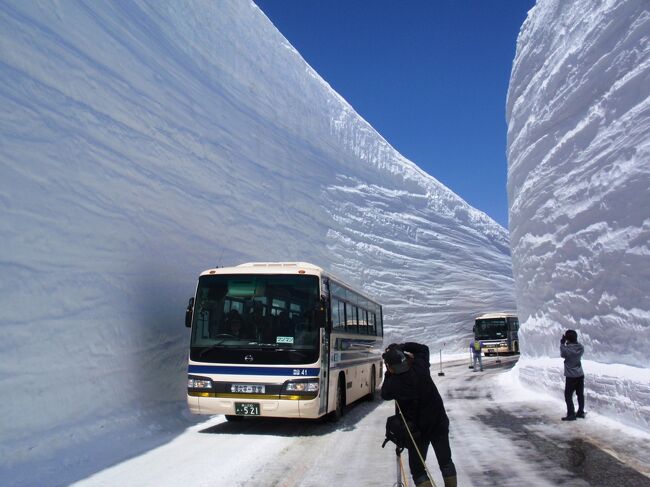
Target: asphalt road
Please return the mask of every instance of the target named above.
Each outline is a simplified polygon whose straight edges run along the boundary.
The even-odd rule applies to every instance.
[[[508,394],[498,386],[497,376],[511,368],[516,362],[516,357],[509,357],[496,364],[496,358],[484,360],[486,371],[474,373],[468,366],[469,361],[446,368],[445,377],[436,381],[443,394],[451,423],[452,447],[459,472],[459,485],[484,486],[650,486],[650,442],[629,436],[615,428],[604,426],[591,419],[588,412],[585,420],[564,423],[560,419],[565,413],[563,402],[540,402],[534,399],[526,401],[512,401],[502,395]]]
[[[148,485],[166,486],[187,485],[197,486],[330,487],[394,486],[396,481],[396,457],[393,447],[382,448],[386,418],[393,414],[394,402],[378,399],[373,402],[361,401],[349,407],[340,422],[281,420],[264,418],[225,423],[224,417],[215,417],[185,432],[170,443],[81,481],[79,486]],[[443,365],[444,376],[438,376],[439,366],[432,366],[432,375],[443,397],[450,420],[450,441],[460,487],[471,486],[616,486],[650,487],[650,439],[628,435],[623,431],[590,418],[570,423],[560,421],[563,412],[562,403],[533,400],[513,400],[497,379],[515,364],[517,358],[503,358],[498,364],[495,359],[485,359],[485,372],[474,372],[468,368],[469,360]],[[433,451],[429,450],[427,464],[437,486],[443,486]],[[408,465],[404,451],[404,465]]]

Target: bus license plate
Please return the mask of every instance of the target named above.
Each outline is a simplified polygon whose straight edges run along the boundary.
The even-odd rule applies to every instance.
[[[265,394],[265,385],[237,384],[231,384],[231,392],[234,393],[260,394]]]
[[[247,416],[260,416],[260,407],[258,403],[243,403],[235,402],[235,411],[236,415]]]

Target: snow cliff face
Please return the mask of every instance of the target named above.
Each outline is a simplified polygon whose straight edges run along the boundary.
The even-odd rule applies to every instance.
[[[2,246],[0,297],[2,337],[0,341],[1,457],[12,465],[49,454],[50,449],[89,441],[119,425],[159,422],[178,414],[168,410],[183,407],[188,333],[183,326],[184,309],[200,271],[208,267],[258,260],[311,261],[362,287],[385,305],[387,340],[412,339],[427,342],[435,351],[445,343],[448,351],[460,351],[471,331],[473,314],[486,310],[515,308],[507,231],[402,157],[312,70],[252,2],[160,1],[128,2],[1,2],[0,7],[0,103],[0,239]]]
[[[508,183],[512,256],[519,316],[523,324],[521,374],[530,383],[557,390],[562,384],[561,361],[544,361],[543,357],[558,357],[558,342],[565,329],[576,329],[586,349],[584,358],[595,363],[585,366],[588,401],[592,407],[620,414],[629,421],[650,428],[650,209],[650,5],[646,0],[579,1],[541,0],[531,12],[520,33],[507,102],[509,174]]]

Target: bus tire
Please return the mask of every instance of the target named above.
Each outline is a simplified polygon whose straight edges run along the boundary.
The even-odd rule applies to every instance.
[[[336,399],[335,408],[331,415],[332,421],[337,421],[343,416],[345,409],[345,397],[344,378],[340,375],[338,382],[337,380]]]
[[[367,397],[368,401],[371,402],[375,400],[376,396],[376,373],[375,366],[373,365],[371,370],[370,385],[370,389],[369,393]]]

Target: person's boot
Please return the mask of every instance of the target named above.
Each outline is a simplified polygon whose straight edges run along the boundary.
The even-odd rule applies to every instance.
[[[568,414],[566,417],[562,417],[561,420],[564,421],[575,421],[576,419],[576,415],[574,414]]]
[[[454,475],[455,476],[443,477],[444,483],[444,487],[457,487],[457,477]]]

